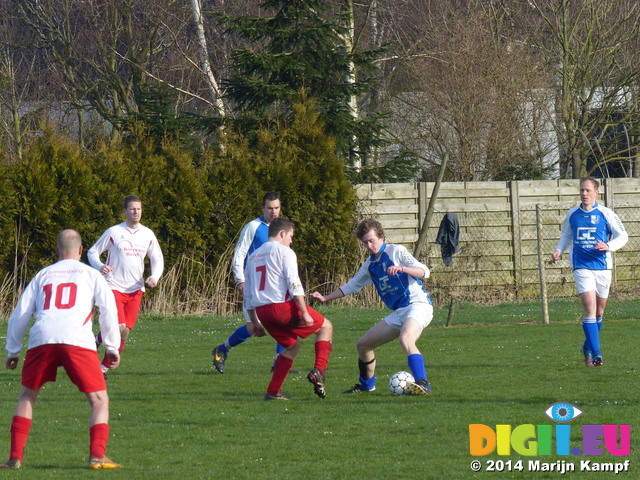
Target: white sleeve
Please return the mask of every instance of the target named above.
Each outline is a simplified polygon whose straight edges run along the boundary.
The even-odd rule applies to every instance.
[[[94,269],[99,270],[104,266],[104,264],[99,257],[108,249],[109,245],[110,233],[110,229],[107,229],[91,248],[87,251],[87,257],[90,264]]]
[[[571,209],[567,214],[563,223],[560,238],[556,247],[556,249],[562,253],[569,247],[573,240],[573,235],[570,223],[570,217],[574,209]]]
[[[146,254],[150,260],[151,273],[151,277],[157,281],[159,280],[163,273],[164,269],[164,260],[162,251],[158,241],[155,235],[152,231],[151,234],[152,240]]]
[[[288,247],[284,252],[283,264],[285,277],[287,281],[288,290],[292,296],[304,296],[304,290],[299,276],[297,262],[297,257],[295,253],[291,248]]]
[[[114,295],[103,276],[101,275],[95,277],[94,294],[94,304],[99,310],[99,323],[103,344],[108,352],[113,353],[119,349],[121,339],[119,330],[117,308]]]
[[[628,239],[628,235],[623,224],[617,214],[610,210],[606,210],[606,214],[612,233],[611,239],[607,242],[610,251],[615,251],[623,247],[627,243]]]
[[[363,288],[368,285],[372,284],[373,282],[369,273],[368,268],[370,261],[368,258],[367,260],[361,267],[354,277],[348,281],[345,285],[341,286],[340,289],[344,296],[357,293]]]
[[[245,309],[250,310],[256,308],[252,305],[253,297],[252,276],[250,273],[242,280],[245,284],[243,292],[243,304]],[[247,267],[250,267],[252,260],[250,256],[247,262]]]
[[[400,245],[394,245],[394,250],[397,250],[398,264],[401,266],[420,268],[424,271],[423,278],[429,278],[430,274],[429,268],[424,264],[418,261],[404,246]]]
[[[241,231],[238,242],[235,247],[234,254],[232,261],[232,270],[236,284],[239,284],[245,282],[244,268],[245,264],[245,259],[247,255],[254,238],[256,230],[259,225],[256,221],[248,222]]]
[[[17,357],[22,348],[22,341],[27,327],[32,316],[36,310],[37,288],[38,281],[35,277],[29,284],[22,294],[18,302],[9,319],[7,332],[6,347],[9,357]]]

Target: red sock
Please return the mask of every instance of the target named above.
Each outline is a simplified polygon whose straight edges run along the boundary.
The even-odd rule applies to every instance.
[[[271,381],[268,386],[267,393],[271,395],[275,395],[279,394],[282,386],[290,370],[293,363],[293,360],[284,356],[281,354],[277,356],[274,366],[274,369]]]
[[[109,425],[105,423],[102,423],[93,425],[90,429],[90,456],[101,458],[105,457],[109,433]]]
[[[324,376],[328,363],[329,357],[331,353],[332,349],[332,343],[329,341],[316,341],[315,344],[315,363],[314,368],[317,368]]]
[[[111,363],[107,358],[106,352],[105,355],[103,358],[102,364],[107,367],[111,367]],[[120,345],[118,350],[120,354],[121,354],[124,349],[125,343],[126,343],[126,339],[121,339]]]
[[[28,418],[19,416],[14,416],[12,422],[10,432],[11,430],[11,436],[10,459],[17,459],[23,462],[23,455],[32,423],[32,420]]]

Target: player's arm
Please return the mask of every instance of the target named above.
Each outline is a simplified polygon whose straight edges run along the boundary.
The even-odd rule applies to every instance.
[[[399,273],[404,273],[418,279],[428,277],[429,270],[419,267],[411,266],[407,266],[399,265],[401,266],[391,265],[387,270],[388,275],[395,275]]]
[[[266,335],[264,328],[258,319],[255,309],[247,309],[248,314],[251,322],[252,328],[252,335],[257,337],[261,337]]]
[[[628,235],[624,226],[617,214],[616,214],[609,210],[607,217],[611,231],[611,237],[607,243],[605,244],[606,248],[600,248],[600,250],[604,250],[615,251],[623,247],[628,241]]]
[[[303,295],[294,295],[294,300],[298,307],[302,315],[302,318],[306,325],[309,326],[313,325],[313,319],[308,312],[305,300]]]
[[[316,291],[311,294],[311,297],[323,303],[359,292],[365,286],[372,284],[372,280],[368,270],[368,266],[371,260],[367,260],[361,267],[354,277],[346,283],[329,294],[325,296]]]
[[[117,308],[115,298],[104,277],[96,276],[93,290],[94,292],[94,304],[99,310],[99,320],[100,330],[108,359],[110,360],[110,368],[113,369],[119,365],[120,357],[118,349],[120,345],[121,336],[118,323]]]
[[[253,241],[258,224],[256,225],[253,221],[246,224],[244,228],[241,230],[239,238],[235,248],[232,263],[232,270],[236,284],[239,286],[245,282],[245,276],[244,272],[245,264],[245,260],[249,251],[251,244]]]
[[[576,208],[570,210],[566,216],[562,226],[561,235],[555,250],[552,254],[552,261],[554,262],[558,261],[561,257],[562,253],[568,248],[571,243],[573,239],[573,234],[570,223],[570,218],[571,214]]]
[[[162,275],[164,270],[164,259],[163,254],[157,239],[152,232],[152,240],[146,255],[150,258],[151,275],[146,279],[145,283],[152,288],[156,286],[158,281]]]
[[[324,296],[317,291],[313,292],[310,296],[315,299],[323,303],[336,299],[341,298],[345,296],[341,289],[339,288],[329,294],[325,296]]]
[[[428,267],[417,260],[414,256],[410,254],[406,248],[400,245],[395,245],[393,250],[392,257],[394,264],[387,269],[387,273],[390,275],[396,275],[399,273],[404,273],[418,279],[424,278],[428,278],[430,274]]]
[[[251,273],[249,273],[246,278],[246,282],[242,282],[246,286],[243,298],[243,303],[244,307],[247,311],[251,325],[251,335],[258,337],[265,336],[266,333],[256,314],[255,310],[253,290],[253,277]],[[250,259],[247,265],[253,271],[255,271],[255,266]]]
[[[108,249],[110,240],[110,229],[109,229],[103,233],[103,234],[96,242],[87,252],[87,257],[89,262],[92,267],[99,271],[104,275],[112,271],[112,268],[101,261],[100,256]]]
[[[36,312],[36,301],[39,287],[39,283],[36,276],[29,284],[22,294],[8,321],[6,344],[7,356],[5,364],[7,369],[14,369],[18,366],[19,354],[22,348],[22,341],[27,327],[33,314]]]

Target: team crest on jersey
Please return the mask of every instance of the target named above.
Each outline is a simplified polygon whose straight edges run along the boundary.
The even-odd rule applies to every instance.
[[[596,215],[591,215],[591,224],[598,224],[599,222],[600,217]]]

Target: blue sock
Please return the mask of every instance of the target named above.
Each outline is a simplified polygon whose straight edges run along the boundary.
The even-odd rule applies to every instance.
[[[600,355],[601,353],[600,349],[599,332],[595,318],[584,318],[582,325],[586,340],[586,344],[588,345],[590,351],[595,355]]]
[[[276,342],[275,349],[276,356],[283,352],[285,349],[283,346]]]
[[[603,317],[601,316],[596,318],[596,323],[598,327],[598,331],[600,331],[602,327],[603,321]]]
[[[374,374],[374,376],[370,378],[365,380],[360,375],[359,380],[360,384],[367,390],[373,390],[375,387],[376,377]]]
[[[408,365],[414,378],[416,382],[422,379],[427,380],[426,369],[424,362],[423,356],[420,354],[412,354],[408,356]]]
[[[237,329],[220,348],[223,352],[228,353],[230,349],[248,340],[252,336],[249,332],[246,324]]]

